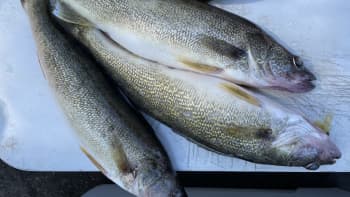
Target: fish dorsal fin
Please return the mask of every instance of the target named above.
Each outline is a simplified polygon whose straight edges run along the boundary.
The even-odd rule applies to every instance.
[[[198,42],[200,42],[209,49],[215,52],[220,55],[227,57],[231,59],[239,59],[247,55],[246,51],[242,49],[237,47],[232,44],[220,39],[218,39],[214,37],[204,35]]]
[[[261,106],[259,100],[252,95],[245,91],[241,88],[238,86],[233,84],[227,83],[226,84],[225,82],[220,84],[221,88],[228,92],[229,93],[247,102],[248,103],[252,104],[259,107]]]
[[[51,13],[56,17],[61,20],[65,21],[65,22],[79,25],[84,26],[92,26],[92,23],[87,20],[87,19],[80,15],[73,9],[68,5],[60,0],[50,0]]]

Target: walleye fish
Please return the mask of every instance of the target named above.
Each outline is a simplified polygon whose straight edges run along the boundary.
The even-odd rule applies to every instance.
[[[234,156],[258,163],[293,166],[303,166],[309,169],[316,169],[322,164],[329,164],[334,163],[336,158],[340,158],[341,154],[336,145],[332,143],[328,136],[311,124],[302,116],[282,107],[262,96],[246,90],[237,85],[233,84],[221,79],[209,77],[201,74],[174,69],[170,69],[157,63],[142,59],[124,49],[111,40],[109,36],[105,34],[98,29],[61,22],[62,26],[85,45],[119,85],[137,107],[157,119],[175,129],[182,135],[195,142],[217,152]]]
[[[292,92],[307,92],[314,88],[312,81],[317,78],[304,67],[301,59],[289,51],[273,39],[261,29],[254,24],[243,18],[215,7],[193,0],[80,0],[53,0],[54,14],[65,21],[86,26],[92,26],[106,33],[113,40],[131,52],[144,58],[175,68],[193,71],[222,78],[235,83],[260,88],[268,88],[284,90]]]
[[[107,177],[132,194],[139,196],[187,196],[179,185],[172,171],[169,159],[146,121],[125,102],[122,97],[112,85],[107,82],[105,77],[94,61],[81,50],[68,38],[54,26],[50,17],[47,0],[21,0],[23,6],[28,14],[37,46],[39,59],[44,73],[60,104],[74,128],[81,143],[82,150],[88,157]]]

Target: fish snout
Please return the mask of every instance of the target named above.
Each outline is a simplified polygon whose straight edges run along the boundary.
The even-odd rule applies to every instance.
[[[26,1],[26,0],[20,0],[21,4],[24,9]]]
[[[296,71],[289,73],[284,76],[280,76],[275,78],[271,83],[271,86],[276,88],[274,89],[285,90],[294,93],[304,93],[310,91],[315,88],[315,86],[312,81],[316,80],[316,77],[310,72],[306,70],[302,70],[304,71]]]
[[[289,75],[290,79],[291,80],[297,82],[297,83],[303,81],[312,81],[316,80],[316,78],[314,74],[313,74],[309,71],[305,69],[301,70],[299,70],[294,72]]]
[[[165,185],[161,184],[159,185],[155,185],[151,187],[146,189],[145,194],[143,194],[143,196],[152,197],[160,197],[164,196],[175,197],[187,197],[187,195],[183,188],[179,187],[180,186],[173,188],[169,187],[169,185]]]
[[[332,142],[328,139],[324,144],[321,144],[322,148],[318,158],[321,164],[332,164],[336,162],[336,159],[340,159],[341,157],[341,153],[337,146]]]
[[[295,152],[296,156],[296,158],[298,158],[307,162],[305,166],[305,168],[309,169],[310,170],[314,170],[318,169],[320,165],[333,164],[335,163],[337,159],[341,158],[341,153],[337,146],[330,140],[328,136],[322,136],[323,139],[316,139],[312,137],[312,139],[303,139],[309,142],[305,145],[300,148]],[[307,159],[310,158],[312,159]]]
[[[174,197],[186,197],[187,195],[183,187],[180,186],[177,181],[172,174],[168,173],[166,173],[159,177],[159,176],[158,172],[156,176],[154,176],[151,174],[145,175],[148,177],[140,181],[144,183],[143,184],[139,184],[139,186],[143,185],[143,187],[138,189],[142,189],[138,191],[141,191],[140,196],[151,197],[161,197],[165,196]],[[153,178],[149,179],[149,178],[153,176]]]

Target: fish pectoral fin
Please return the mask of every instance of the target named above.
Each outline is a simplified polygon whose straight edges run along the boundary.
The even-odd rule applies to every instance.
[[[224,70],[218,67],[208,65],[195,62],[193,62],[189,60],[183,59],[179,59],[180,62],[186,67],[190,68],[192,70],[204,73],[219,73],[223,71]]]
[[[95,166],[96,167],[104,174],[107,176],[108,176],[107,172],[97,160],[84,148],[80,146],[80,148],[82,151]]]
[[[212,37],[204,35],[203,38],[198,41],[199,42],[203,45],[207,47],[209,49],[222,56],[224,56],[233,59],[239,59],[246,56],[247,55],[246,51],[231,44],[223,40],[222,40]]]
[[[252,104],[259,107],[261,106],[259,100],[248,92],[244,91],[243,89],[238,86],[234,84],[228,83],[222,83],[221,82],[220,87],[229,93],[247,102],[248,103]]]
[[[91,22],[90,22],[86,19],[80,15],[74,10],[71,8],[65,3],[59,0],[54,0],[56,1],[51,2],[51,13],[56,17],[61,20],[65,21],[65,22],[79,25],[84,26],[93,26]]]
[[[330,134],[331,124],[333,119],[333,115],[331,114],[327,114],[323,120],[313,122],[315,123],[313,124],[322,130],[320,131],[322,131],[328,135]]]

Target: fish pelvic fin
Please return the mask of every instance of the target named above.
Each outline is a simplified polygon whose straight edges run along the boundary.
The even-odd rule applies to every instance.
[[[256,98],[252,95],[245,91],[241,88],[236,85],[224,82],[220,84],[220,87],[230,94],[243,100],[246,102],[256,106],[260,107],[261,105],[258,99]]]
[[[323,120],[316,121],[315,120],[314,125],[321,129],[324,133],[328,135],[330,134],[331,126],[333,118],[333,115],[331,114],[327,114],[324,118]]]
[[[184,59],[180,59],[179,61],[185,66],[191,69],[191,70],[198,71],[198,72],[211,74],[215,73],[219,73],[223,71],[223,69],[216,67],[204,64],[199,63]]]
[[[77,13],[75,10],[70,7],[65,3],[59,0],[50,0],[50,5],[51,13],[57,18],[66,22],[83,26],[93,26],[91,22],[90,22],[85,18]]]
[[[88,158],[101,172],[107,176],[108,176],[108,173],[107,172],[97,160],[84,148],[80,146],[80,148],[82,151]]]

